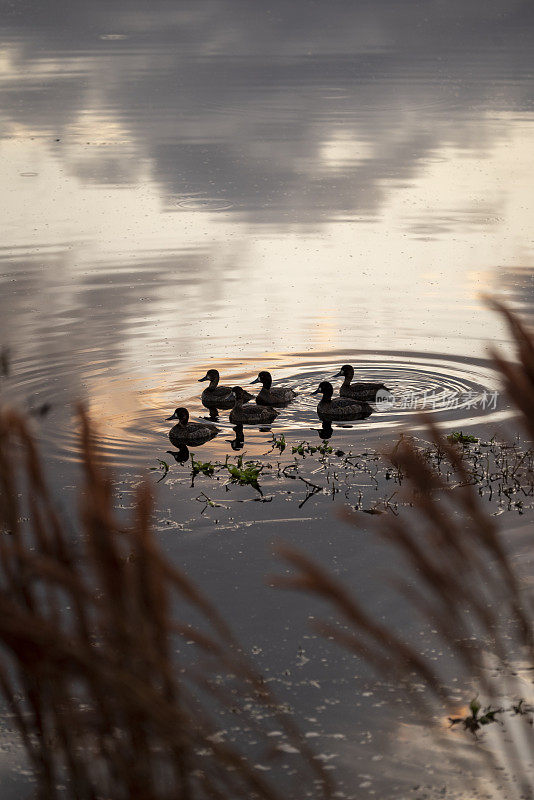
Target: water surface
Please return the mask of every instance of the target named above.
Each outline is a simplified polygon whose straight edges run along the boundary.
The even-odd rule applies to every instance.
[[[433,392],[439,399],[436,417],[446,426],[499,425],[510,415],[504,398],[493,408],[445,405],[448,395],[480,396],[499,387],[486,350],[488,342],[507,348],[506,329],[484,303],[482,293],[498,294],[530,316],[534,309],[533,185],[534,181],[534,8],[522,0],[399,2],[271,2],[266,5],[229,0],[93,3],[14,3],[3,7],[0,60],[0,159],[2,238],[0,250],[0,342],[11,349],[11,376],[3,381],[3,396],[24,409],[51,403],[50,414],[36,422],[50,463],[50,481],[63,492],[72,482],[70,463],[78,459],[74,403],[82,398],[98,423],[104,446],[123,476],[141,476],[167,448],[165,417],[184,403],[194,416],[203,416],[198,378],[217,365],[226,381],[249,383],[261,368],[299,389],[297,402],[279,416],[273,428],[299,437],[316,436],[317,421],[309,391],[349,360],[361,377],[388,382],[399,398]],[[381,442],[415,420],[411,409],[396,408],[334,433],[337,441]],[[221,559],[221,544],[188,542],[192,570],[205,577]],[[231,566],[211,579],[222,597],[234,578]],[[218,458],[230,450],[226,432],[204,449]],[[270,434],[251,430],[247,444],[263,452]],[[162,502],[175,520],[180,514],[177,497],[165,490]],[[357,570],[359,565],[349,557],[340,561]],[[340,535],[339,549],[351,539]]]

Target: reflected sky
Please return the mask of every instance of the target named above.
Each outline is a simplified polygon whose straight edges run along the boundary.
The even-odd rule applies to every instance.
[[[533,6],[528,2],[336,2],[274,2],[265,7],[243,2],[129,2],[67,2],[29,10],[17,5],[5,8],[0,61],[0,169],[3,233],[0,260],[2,339],[13,347],[22,391],[89,397],[106,406],[106,377],[144,385],[154,401],[174,407],[195,374],[213,363],[225,363],[236,374],[253,375],[266,359],[273,369],[282,364],[281,354],[326,351],[337,365],[347,350],[382,351],[422,351],[468,358],[483,355],[486,341],[504,338],[503,326],[480,304],[481,291],[500,292],[518,302],[513,275],[529,275],[533,264],[531,187],[534,180]],[[125,409],[137,405],[137,388],[123,397]]]

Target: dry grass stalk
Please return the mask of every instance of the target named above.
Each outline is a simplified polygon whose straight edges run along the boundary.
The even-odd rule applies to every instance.
[[[329,797],[330,789],[324,773],[241,650],[224,620],[187,577],[164,559],[150,530],[152,500],[147,484],[139,487],[132,524],[125,526],[114,515],[112,478],[98,461],[89,420],[81,410],[82,456],[85,478],[80,511],[80,532],[71,533],[57,512],[46,486],[35,443],[24,420],[10,412],[0,414],[0,687],[22,737],[38,786],[38,796],[49,800],[63,796],[89,800],[100,798],[153,800],[250,798]],[[267,735],[273,723],[301,754],[290,761]],[[220,730],[237,718],[244,741],[232,743]],[[184,641],[195,643],[195,656],[177,663],[176,651]],[[199,620],[195,628],[181,622],[176,609]],[[245,757],[247,735],[256,742],[253,756]],[[271,772],[256,769],[257,762],[271,768]]]
[[[408,564],[407,578],[394,580],[398,590],[441,636],[454,655],[460,677],[475,684],[486,702],[500,706],[507,697],[511,703],[525,688],[516,678],[517,658],[534,669],[533,603],[513,565],[511,556],[493,517],[488,516],[464,466],[459,446],[450,443],[427,417],[426,424],[429,438],[444,454],[456,479],[454,491],[441,479],[406,436],[389,456],[393,464],[403,470],[415,499],[414,513],[400,516],[386,515],[377,523],[378,531]],[[367,660],[382,675],[400,685],[402,677],[407,687],[421,680],[450,713],[450,678],[441,662],[421,656],[416,646],[406,642],[391,626],[378,624],[352,593],[302,552],[282,547],[279,552],[296,570],[292,576],[274,579],[278,585],[313,593],[332,603],[343,624],[322,621],[315,625],[320,632]],[[517,362],[512,364],[496,353],[492,354],[507,391],[517,408],[528,434],[534,440],[534,337],[510,310],[493,300],[493,306],[505,316],[516,344]],[[509,796],[534,797],[534,783],[527,762],[534,757],[532,727],[526,724],[515,728],[513,734],[501,737],[500,752],[485,752],[495,763],[504,761],[510,773]],[[358,526],[359,517],[351,512],[346,517]],[[426,712],[435,718],[435,707],[426,705]],[[420,693],[412,696],[412,701],[423,702]]]

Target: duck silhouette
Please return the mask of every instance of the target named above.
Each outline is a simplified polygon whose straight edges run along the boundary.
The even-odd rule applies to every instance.
[[[296,391],[289,387],[272,387],[272,377],[270,372],[261,370],[258,376],[251,384],[262,383],[262,388],[256,397],[256,404],[275,406],[278,405],[285,405],[293,400],[297,395]]]
[[[378,393],[384,393],[384,400],[388,394],[391,396],[391,391],[382,383],[371,383],[361,382],[351,383],[354,376],[354,369],[350,364],[345,364],[336,375],[332,376],[335,378],[343,376],[344,380],[339,392],[340,396],[366,402],[376,402]]]
[[[183,408],[177,408],[171,417],[167,418],[167,421],[178,420],[177,424],[173,426],[169,432],[169,438],[172,444],[179,448],[183,444],[199,445],[208,441],[218,435],[219,429],[211,423],[207,422],[202,422],[198,423],[189,421],[189,413],[187,409]]]
[[[227,386],[219,386],[220,375],[218,370],[214,369],[209,369],[204,377],[200,378],[198,382],[210,381],[209,386],[202,392],[201,399],[204,406],[209,409],[214,408],[218,408],[222,410],[227,410],[234,407],[235,401],[235,396],[231,387]],[[247,401],[253,399],[253,395],[243,390]]]
[[[372,413],[371,407],[365,402],[343,397],[332,399],[333,393],[333,387],[331,383],[327,381],[322,381],[317,389],[311,394],[317,394],[322,393],[322,398],[317,406],[317,412],[320,420],[335,421],[364,419]]]
[[[235,386],[232,390],[236,398],[235,404],[230,413],[229,418],[231,423],[235,425],[242,424],[266,424],[272,422],[279,413],[273,408],[268,406],[256,405],[245,405],[245,392],[241,387]]]

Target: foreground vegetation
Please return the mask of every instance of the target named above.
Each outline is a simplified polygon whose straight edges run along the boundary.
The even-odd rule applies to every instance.
[[[353,510],[374,514],[389,512],[397,514],[402,507],[413,508],[415,487],[407,480],[400,462],[384,460],[384,454],[375,450],[354,451],[335,448],[326,441],[316,446],[306,441],[289,442],[283,434],[273,435],[270,450],[265,454],[270,460],[248,459],[242,454],[220,461],[201,461],[193,452],[172,472],[167,462],[159,460],[160,482],[178,471],[182,481],[188,473],[193,488],[197,478],[209,478],[202,485],[202,497],[207,497],[220,507],[225,501],[211,497],[212,490],[223,488],[226,494],[234,485],[250,486],[267,501],[278,493],[288,494],[302,508],[312,497],[333,500],[339,499]],[[445,436],[445,443],[455,445],[453,460],[440,440],[427,440],[403,434],[393,448],[394,453],[408,441],[431,469],[441,477],[448,491],[456,491],[468,483],[489,506],[489,513],[514,512],[521,515],[534,506],[534,450],[518,441],[510,442],[493,437],[487,442],[458,431]],[[456,459],[462,460],[463,471],[460,478],[455,468]],[[288,481],[297,481],[299,489],[288,489]]]

